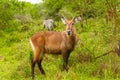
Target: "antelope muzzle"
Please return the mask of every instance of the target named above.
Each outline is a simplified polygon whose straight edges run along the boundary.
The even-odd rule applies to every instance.
[[[70,30],[65,31],[68,33],[66,34],[70,36],[72,33],[72,31]]]

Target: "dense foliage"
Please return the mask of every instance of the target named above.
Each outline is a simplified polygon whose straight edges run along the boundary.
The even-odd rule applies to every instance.
[[[115,48],[118,43],[119,43],[120,39],[120,0],[45,0],[41,3],[36,4],[32,4],[28,2],[23,2],[16,0],[0,0],[0,55],[0,80],[30,80],[31,78],[31,66],[30,61],[33,53],[31,48],[29,44],[29,40],[32,35],[33,34],[39,31],[45,31],[48,29],[44,29],[42,25],[42,20],[48,18],[52,18],[55,20],[57,27],[53,30],[56,31],[63,31],[65,28],[61,21],[60,20],[60,16],[59,18],[58,14],[62,14],[63,15],[67,18],[71,18],[75,16],[79,16],[80,15],[83,19],[83,21],[75,25],[76,26],[79,39],[79,41],[75,49],[71,54],[69,60],[69,70],[68,72],[64,71],[61,71],[62,61],[62,57],[58,56],[46,55],[44,59],[42,64],[45,70],[46,74],[46,76],[41,75],[37,66],[35,70],[36,80],[91,80],[120,80],[120,57],[114,52],[111,53],[105,56],[95,59],[94,58]]]

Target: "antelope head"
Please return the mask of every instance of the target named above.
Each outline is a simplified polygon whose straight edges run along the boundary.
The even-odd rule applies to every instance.
[[[68,20],[63,16],[62,15],[61,19],[64,25],[65,23],[66,27],[66,31],[65,29],[67,35],[70,36],[72,36],[74,29],[75,29],[74,24],[81,20],[81,19],[80,15],[79,17],[75,17],[72,19]]]

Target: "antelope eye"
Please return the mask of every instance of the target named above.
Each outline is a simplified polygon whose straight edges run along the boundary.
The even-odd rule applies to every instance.
[[[74,23],[71,23],[71,25],[74,25]]]

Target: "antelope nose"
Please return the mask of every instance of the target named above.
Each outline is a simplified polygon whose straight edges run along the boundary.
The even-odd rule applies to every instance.
[[[70,35],[71,35],[71,31],[69,30],[67,30],[67,34]]]

